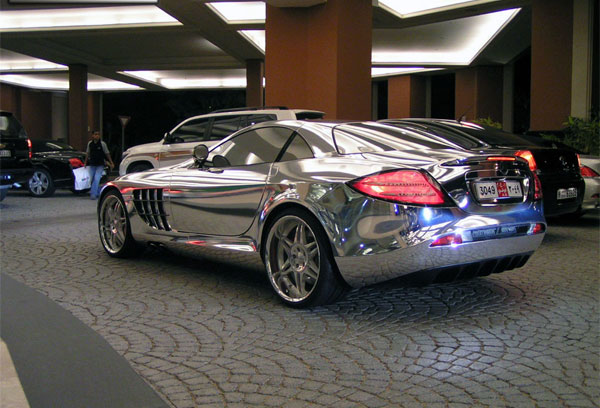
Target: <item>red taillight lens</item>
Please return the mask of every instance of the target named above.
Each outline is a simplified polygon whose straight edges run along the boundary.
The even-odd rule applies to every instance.
[[[29,152],[28,153],[29,159],[32,159],[32,143],[30,139],[27,139],[27,143]]]
[[[532,153],[530,151],[526,150],[517,151],[515,155],[524,158],[528,163],[530,168],[534,173],[537,169],[537,166],[534,158]]]
[[[362,193],[375,198],[401,203],[425,205],[439,205],[445,203],[445,197],[437,183],[429,176],[426,173],[414,170],[399,170],[370,175],[350,182],[350,186]]]
[[[505,156],[492,156],[487,158],[488,161],[515,161],[516,159],[515,157]]]
[[[536,223],[533,228],[531,233],[534,235],[537,234],[545,232],[546,229],[545,224],[540,223]]]
[[[69,160],[70,164],[73,169],[81,167],[83,167],[84,164],[83,163],[80,159],[76,158],[70,158]]]
[[[586,178],[590,178],[599,177],[600,175],[595,171],[589,167],[584,165],[583,164],[580,168],[582,177]]]
[[[543,198],[541,182],[539,178],[535,172],[533,172],[534,184],[534,200],[540,200]]]
[[[439,238],[434,241],[430,244],[430,247],[446,246],[451,245],[455,245],[462,244],[462,236],[459,234],[450,234],[452,235],[447,235]]]

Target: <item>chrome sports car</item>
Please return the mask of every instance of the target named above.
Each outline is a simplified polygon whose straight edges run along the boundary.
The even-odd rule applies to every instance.
[[[203,145],[196,146],[193,159],[173,167],[122,176],[103,188],[98,206],[99,233],[102,245],[110,256],[123,257],[138,253],[141,242],[158,243],[165,246],[243,251],[261,257],[274,290],[289,306],[304,307],[334,302],[351,287],[359,287],[414,273],[444,280],[485,275],[523,266],[542,241],[546,228],[542,210],[540,184],[524,159],[512,156],[484,155],[455,150],[412,131],[375,122],[341,123],[293,121],[264,122],[236,132],[210,151]]]

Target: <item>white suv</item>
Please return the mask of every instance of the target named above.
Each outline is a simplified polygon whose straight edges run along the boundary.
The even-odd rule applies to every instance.
[[[135,146],[126,150],[123,154],[119,168],[120,175],[173,165],[190,158],[194,147],[201,143],[210,147],[240,129],[258,123],[272,120],[299,119],[319,119],[325,116],[323,112],[311,110],[289,109],[282,107],[266,108],[246,108],[216,111],[211,113],[186,119],[165,135],[162,141]]]

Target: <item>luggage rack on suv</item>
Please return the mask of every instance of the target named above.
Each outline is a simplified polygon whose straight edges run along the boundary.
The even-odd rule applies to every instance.
[[[289,108],[285,106],[263,106],[261,107],[248,107],[232,108],[215,110],[210,112],[211,113],[221,113],[232,112],[247,111],[268,110],[289,110]]]

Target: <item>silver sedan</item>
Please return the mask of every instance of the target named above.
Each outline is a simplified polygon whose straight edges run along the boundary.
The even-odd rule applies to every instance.
[[[98,223],[101,243],[108,254],[115,257],[125,257],[140,253],[144,243],[155,243],[169,247],[210,250],[225,254],[246,253],[263,263],[274,290],[287,305],[305,307],[335,302],[351,288],[377,283],[412,274],[434,281],[482,276],[523,266],[542,241],[546,229],[539,182],[524,160],[515,156],[484,155],[452,149],[412,131],[374,122],[342,123],[299,121],[275,121],[260,124],[238,131],[209,151],[204,145],[196,146],[193,159],[173,167],[122,176],[109,184],[102,191],[98,206]]]

